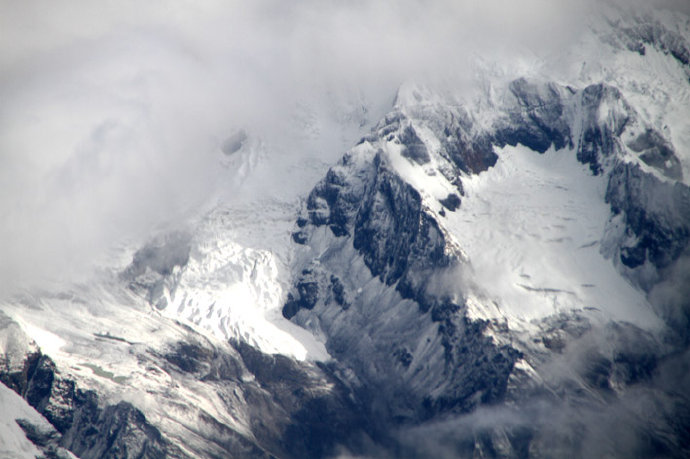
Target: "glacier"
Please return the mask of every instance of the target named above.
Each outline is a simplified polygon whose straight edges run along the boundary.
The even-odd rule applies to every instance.
[[[0,304],[0,402],[7,417],[0,426],[0,453],[10,457],[599,457],[684,457],[690,450],[689,336],[690,312],[690,32],[687,15],[664,8],[629,10],[609,1],[589,19],[588,31],[562,52],[526,66],[477,57],[470,82],[449,77],[407,79],[372,96],[348,88],[307,97],[291,110],[289,122],[266,134],[255,124],[232,127],[213,147],[214,172],[202,204],[136,238],[115,241],[87,279],[7,291]]]

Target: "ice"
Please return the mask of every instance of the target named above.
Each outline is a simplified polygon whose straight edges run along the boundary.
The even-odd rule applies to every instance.
[[[578,88],[603,81],[620,89],[625,99],[639,111],[643,122],[654,127],[676,146],[686,184],[690,182],[690,89],[685,68],[660,51],[648,46],[644,56],[610,44],[604,37],[611,27],[606,21],[594,25],[595,34],[587,36],[545,65],[526,59],[518,72],[490,62],[477,62],[474,88],[447,86],[433,92],[421,84],[409,83],[400,88],[393,107],[387,93],[374,102],[341,95],[310,99],[296,107],[291,125],[275,129],[270,137],[249,129],[231,128],[221,138],[242,131],[241,141],[218,146],[218,175],[214,196],[184,222],[164,226],[162,232],[182,226],[192,232],[190,260],[166,278],[156,302],[134,292],[116,276],[130,262],[141,241],[117,241],[87,285],[60,285],[52,292],[38,292],[28,300],[7,300],[1,306],[57,365],[63,375],[77,380],[81,388],[97,390],[107,401],[129,400],[146,413],[148,419],[184,444],[188,428],[196,424],[196,411],[188,412],[176,401],[181,399],[244,434],[252,433],[241,406],[229,414],[217,393],[202,382],[164,372],[156,358],[187,337],[190,330],[220,347],[232,340],[243,340],[270,354],[282,354],[298,360],[329,360],[319,323],[305,323],[303,329],[280,314],[301,253],[290,238],[303,199],[322,176],[389,109],[402,111],[431,154],[429,164],[419,165],[402,156],[400,145],[383,140],[379,145],[397,173],[421,194],[425,210],[437,220],[469,269],[458,282],[470,319],[496,319],[514,332],[531,331],[539,321],[557,313],[586,310],[589,317],[628,322],[653,331],[662,325],[644,296],[618,273],[602,243],[611,213],[604,197],[606,176],[593,176],[570,149],[538,154],[522,146],[499,149],[499,163],[478,175],[461,175],[465,195],[457,211],[441,211],[439,200],[459,190],[439,172],[445,161],[436,153],[442,144],[424,119],[415,119],[419,107],[465,106],[477,130],[490,128],[502,106],[508,82],[524,74]],[[380,314],[391,324],[386,330],[394,337],[418,314],[418,307],[372,277],[351,246],[336,263],[368,314]],[[10,390],[0,384],[0,404],[6,417],[0,424],[0,453],[32,458],[39,452],[27,441],[14,421],[15,416],[46,424],[42,418]],[[412,351],[417,358],[410,368],[419,387],[442,387],[444,374],[424,374],[420,361],[442,358],[436,324],[427,320]],[[319,257],[327,252],[334,239],[317,232],[311,242]],[[354,159],[375,155],[375,148],[367,142],[351,150]],[[515,367],[538,377],[526,360]],[[599,113],[603,118],[618,108],[602,106]],[[607,231],[623,231],[614,218]],[[345,321],[350,313],[338,310],[336,320]]]
[[[481,174],[464,179],[466,194],[461,209],[447,216],[448,226],[468,254],[476,280],[487,295],[497,301],[499,309],[481,311],[481,316],[508,317],[518,326],[549,315],[584,308],[595,308],[608,319],[627,321],[641,326],[654,328],[660,325],[644,295],[623,279],[610,261],[601,254],[599,244],[611,211],[604,200],[605,178],[592,175],[586,166],[577,161],[574,152],[566,150],[556,151],[552,149],[541,155],[521,146],[505,148],[499,152],[499,160],[496,166]]]

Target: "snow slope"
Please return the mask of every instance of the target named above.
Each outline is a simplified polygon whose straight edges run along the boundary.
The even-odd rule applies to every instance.
[[[502,315],[510,318],[511,328],[521,328],[521,324],[576,309],[593,309],[604,315],[604,320],[628,321],[644,328],[654,329],[662,326],[643,294],[623,279],[610,261],[601,254],[600,243],[611,211],[604,200],[606,181],[602,176],[592,176],[586,167],[577,161],[573,151],[548,151],[541,156],[522,146],[505,148],[498,152],[499,160],[495,168],[463,180],[466,196],[460,209],[454,213],[448,213],[448,226],[461,243],[471,261],[475,279],[485,294],[499,303]],[[486,316],[477,310],[477,317]]]
[[[40,456],[43,453],[34,444],[27,439],[25,434],[16,421],[18,419],[26,419],[33,424],[39,426],[43,429],[49,431],[54,428],[23,399],[13,391],[3,385],[0,385],[0,406],[2,406],[3,414],[2,420],[0,420],[0,456],[9,459],[18,459],[22,458],[33,459]]]
[[[436,417],[468,412],[484,404],[519,403],[522,392],[600,402],[638,384],[667,350],[655,340],[666,332],[663,319],[617,260],[622,244],[637,243],[622,214],[614,215],[607,192],[614,167],[630,166],[662,188],[690,183],[690,90],[687,67],[660,42],[646,42],[644,54],[630,49],[620,34],[641,24],[659,25],[659,19],[619,16],[593,20],[593,32],[547,63],[526,69],[530,81],[487,63],[477,63],[475,88],[404,83],[392,107],[384,94],[378,101],[314,99],[296,108],[292,122],[265,138],[259,133],[230,130],[228,139],[218,139],[218,189],[209,202],[182,224],[166,225],[146,243],[122,243],[89,284],[60,286],[54,291],[30,292],[3,300],[2,309],[24,333],[1,342],[6,355],[15,343],[27,353],[36,346],[55,362],[59,376],[99,395],[100,407],[129,402],[186,455],[222,455],[234,438],[256,456],[305,433],[281,430],[299,414],[299,422],[346,405],[373,425],[435,422]],[[615,140],[610,151],[578,160],[588,121]],[[671,144],[674,153],[664,162],[645,161],[632,145],[647,131],[659,134],[652,148]],[[9,418],[0,428],[0,441],[19,458],[36,453]],[[0,402],[7,412],[45,427],[45,421],[1,385]],[[542,153],[508,140],[510,128],[538,136],[545,118],[548,146]],[[592,335],[605,351],[569,361]],[[591,118],[582,103],[586,89],[603,96]],[[687,22],[661,17],[674,34],[689,38]],[[506,431],[492,431],[494,445],[512,447]],[[574,363],[573,368],[555,376],[554,368]],[[680,215],[660,212],[663,224]],[[306,401],[317,407],[305,414],[300,404]],[[661,208],[650,196],[649,215]],[[630,123],[619,133],[615,127],[622,118]],[[682,175],[675,177],[674,158],[679,162]],[[641,269],[655,269],[646,257]],[[244,344],[262,351],[253,355]],[[329,171],[346,149],[348,154]]]

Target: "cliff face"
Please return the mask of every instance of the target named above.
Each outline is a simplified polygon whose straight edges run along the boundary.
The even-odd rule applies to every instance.
[[[163,438],[159,430],[148,422],[144,414],[126,401],[115,404],[99,404],[99,396],[95,391],[80,389],[75,381],[62,375],[51,358],[43,354],[27,336],[16,341],[12,351],[4,353],[6,364],[0,375],[0,381],[21,396],[57,430],[40,442],[45,452],[55,454],[61,450],[68,450],[80,457],[181,457],[179,450]],[[16,338],[22,335],[18,325],[2,313],[2,337],[12,336]],[[21,425],[27,433],[33,432],[39,438],[30,423]],[[25,347],[15,346],[20,341],[25,342]]]
[[[344,108],[300,106],[279,147],[242,128],[217,147],[227,180],[206,212],[127,251],[124,258],[94,275],[93,282],[21,294],[0,302],[0,400],[16,418],[0,424],[0,440],[17,434],[47,457],[117,458],[208,457],[330,457],[354,455],[377,457],[687,457],[690,453],[690,235],[688,42],[681,22],[636,17],[610,21],[602,17],[570,59],[578,65],[516,71],[482,62],[472,83],[452,79],[426,84],[404,83],[378,120],[359,97],[328,121],[317,116]],[[317,152],[325,142],[319,131],[349,139],[345,151]],[[297,152],[293,137],[317,138],[308,153]],[[283,154],[300,156],[302,162],[286,160]]]
[[[288,357],[263,354],[252,346],[239,342],[231,346],[216,345],[187,329],[184,339],[158,349],[130,347],[131,355],[147,369],[149,391],[160,391],[154,397],[168,407],[163,429],[156,427],[142,410],[125,401],[111,402],[112,394],[131,383],[131,377],[115,376],[100,368],[91,368],[102,383],[98,390],[81,388],[90,381],[78,375],[61,372],[51,358],[43,354],[31,340],[24,336],[25,347],[16,346],[23,336],[17,323],[2,315],[1,337],[13,336],[14,347],[2,349],[6,364],[0,373],[0,381],[21,396],[55,428],[51,432],[26,420],[17,420],[29,438],[47,454],[68,457],[67,451],[84,458],[127,457],[155,458],[170,457],[281,457],[322,457],[333,453],[337,445],[346,445],[354,451],[363,449],[369,442],[368,420],[348,387],[338,380],[330,366],[296,362]],[[221,405],[210,409],[205,402],[197,405],[188,397],[201,396],[217,400]],[[118,337],[95,339],[94,346],[103,340],[119,342]],[[158,417],[155,409],[149,409],[149,416]],[[232,419],[219,417],[219,411]]]
[[[55,428],[44,433],[33,424],[19,421],[26,434],[48,454],[71,452],[81,457],[218,457],[226,455],[261,457],[322,457],[339,453],[421,455],[443,444],[442,454],[477,454],[487,457],[549,454],[592,454],[601,419],[628,405],[636,396],[655,406],[649,421],[625,426],[651,442],[629,451],[668,455],[687,449],[684,428],[689,403],[674,390],[677,378],[661,379],[682,350],[688,305],[660,293],[684,274],[690,219],[690,189],[683,182],[681,163],[671,143],[642,117],[615,87],[599,84],[576,88],[520,78],[507,85],[500,106],[492,106],[490,117],[421,86],[404,85],[391,112],[333,166],[305,199],[288,242],[294,252],[282,268],[269,253],[206,241],[224,214],[213,215],[204,231],[169,234],[136,251],[131,264],[100,287],[85,287],[47,299],[18,301],[6,310],[22,319],[3,318],[4,367],[0,378]],[[281,269],[288,273],[282,315],[323,341],[331,361],[317,362],[260,351],[295,341],[258,341],[257,348],[243,334],[243,322],[229,326],[236,309],[204,299],[231,281],[247,287],[252,295],[274,301]],[[53,318],[58,337],[42,338],[49,350],[35,344],[20,324],[32,310]],[[202,327],[216,322],[225,341],[176,320],[174,311]],[[435,428],[413,443],[420,433],[444,423],[475,426],[463,430]],[[473,424],[478,412],[497,417],[497,422]],[[613,441],[601,451],[625,451],[628,446]],[[65,318],[64,311],[80,311],[78,325]],[[571,418],[549,421],[556,411],[571,412]],[[141,299],[148,307],[121,306]],[[666,429],[668,436],[658,440],[657,429]]]
[[[510,400],[525,400],[549,390],[544,368],[559,360],[562,352],[604,332],[614,355],[588,354],[570,382],[558,381],[556,390],[571,394],[570,383],[593,391],[625,394],[627,389],[650,379],[665,352],[650,331],[618,323],[605,311],[604,325],[579,306],[531,320],[539,329],[527,337],[519,331],[524,326],[507,317],[475,312],[492,308],[491,300],[479,293],[472,277],[472,260],[462,251],[463,237],[446,213],[462,214],[466,180],[502,162],[499,150],[507,145],[528,147],[535,156],[550,149],[561,155],[572,155],[590,171],[571,171],[603,177],[605,191],[597,196],[610,210],[599,242],[601,255],[641,289],[650,290],[688,249],[688,186],[683,185],[679,159],[660,133],[644,123],[617,89],[600,84],[577,89],[522,79],[510,83],[501,113],[486,130],[473,125],[464,107],[440,105],[434,95],[413,87],[399,97],[395,111],[390,114],[331,170],[309,195],[292,240],[303,247],[295,267],[296,279],[283,310],[284,316],[324,337],[329,353],[354,372],[354,380],[370,398],[372,390],[384,409],[374,414],[396,425],[414,425],[444,413],[467,413],[483,405],[494,406]],[[518,435],[507,442],[514,453],[529,442]],[[529,290],[556,294],[557,289],[524,287]],[[630,335],[638,335],[644,346],[630,345]],[[500,304],[496,307],[510,309],[511,304]]]

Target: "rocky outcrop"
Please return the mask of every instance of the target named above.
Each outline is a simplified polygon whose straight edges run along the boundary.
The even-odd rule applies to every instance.
[[[620,28],[621,32],[620,38],[627,49],[644,56],[648,45],[665,54],[672,56],[678,63],[686,67],[690,66],[690,46],[684,38],[679,34],[670,30],[660,23],[642,20],[638,20],[638,24],[632,26]]]
[[[462,253],[450,242],[433,214],[429,212],[419,192],[399,175],[379,145],[385,142],[396,144],[400,132],[401,156],[422,166],[428,162],[419,155],[410,156],[410,144],[421,151],[417,135],[412,142],[410,118],[399,112],[388,116],[361,145],[343,158],[310,193],[293,240],[320,254],[302,266],[283,310],[284,316],[304,325],[318,318],[319,332],[326,334],[328,351],[342,364],[355,372],[355,391],[364,403],[368,417],[383,425],[420,422],[442,413],[468,411],[483,403],[491,404],[502,400],[514,364],[521,352],[507,346],[500,346],[483,334],[489,323],[473,321],[465,317],[463,299],[452,296],[441,280],[464,263]],[[476,155],[476,149],[468,152],[455,145],[436,153],[454,170],[453,183],[461,189],[461,170],[483,170],[497,158],[489,144],[481,161]],[[440,126],[436,118],[426,118],[433,132],[448,133],[445,139],[468,137],[455,116],[448,116],[449,126]],[[461,205],[461,198],[453,193],[445,202],[450,211]]]
[[[373,441],[371,436],[382,435],[366,418],[356,395],[336,374],[339,370],[332,365],[296,361],[281,355],[268,355],[241,341],[222,348],[190,331],[187,339],[172,344],[162,353],[149,349],[138,358],[142,364],[166,373],[177,383],[168,389],[174,392],[175,385],[187,383],[215,393],[229,414],[242,413],[250,433],[219,421],[214,415],[196,407],[184,408],[189,413],[196,413],[196,422],[186,428],[204,441],[185,442],[185,451],[179,448],[134,405],[126,401],[104,402],[104,397],[95,391],[82,389],[77,381],[63,374],[53,360],[35,347],[3,349],[0,356],[6,364],[0,372],[0,381],[20,395],[55,427],[54,431],[44,432],[26,421],[20,423],[28,438],[49,454],[57,453],[61,448],[83,458],[116,458],[257,457],[313,458],[331,456],[341,447],[362,455]],[[0,314],[3,325],[0,336],[22,334],[16,322]]]
[[[284,316],[325,336],[329,353],[354,373],[349,379],[365,406],[368,417],[388,426],[415,426],[442,415],[474,412],[478,407],[502,405],[507,400],[520,404],[532,397],[558,404],[560,400],[515,365],[525,357],[538,368],[556,364],[563,352],[572,353],[592,335],[602,336],[616,351],[612,354],[584,353],[574,379],[554,383],[561,395],[590,403],[584,392],[611,401],[652,380],[663,354],[650,336],[627,325],[610,324],[611,329],[594,331],[587,320],[580,321],[577,314],[565,317],[541,339],[545,354],[535,359],[530,345],[504,345],[499,337],[512,334],[505,324],[468,317],[462,287],[445,288],[443,279],[452,278],[457,283],[465,262],[461,251],[444,229],[438,213],[430,212],[419,190],[409,184],[390,159],[393,150],[430,176],[438,172],[460,192],[438,200],[448,211],[462,208],[463,176],[482,172],[500,160],[493,148],[521,144],[541,153],[549,149],[571,149],[581,163],[588,165],[592,174],[605,176],[608,186],[605,198],[613,210],[609,227],[622,219],[625,230],[605,243],[605,254],[618,257],[624,269],[634,270],[647,263],[659,272],[673,265],[688,248],[688,187],[677,181],[683,174],[672,146],[659,132],[644,123],[617,89],[600,83],[579,89],[521,79],[510,83],[502,111],[488,131],[478,129],[464,110],[427,103],[398,106],[311,191],[293,237],[311,257],[305,255],[283,310]],[[554,445],[544,447],[546,426],[541,429],[514,427],[477,430],[465,452],[493,457],[549,451]],[[640,285],[647,288],[651,285],[631,276]],[[438,169],[429,172],[432,162]]]
[[[573,90],[569,88],[563,88],[553,83],[541,84],[522,78],[509,83],[509,92],[513,100],[509,102],[507,117],[499,121],[492,139],[500,146],[522,144],[535,151],[542,153],[552,146],[556,149],[561,149],[567,146],[572,146],[571,131],[565,113],[567,101]]]
[[[615,166],[611,172],[605,199],[610,203],[613,213],[623,217],[625,224],[625,230],[619,252],[620,261],[625,267],[634,270],[648,263],[658,270],[666,268],[676,261],[687,250],[690,239],[690,188],[678,182],[674,183],[662,181],[650,174],[643,172],[639,165],[621,162]],[[639,279],[648,290],[658,278]]]
[[[53,425],[59,434],[52,442],[83,458],[136,457],[146,458],[185,457],[178,448],[163,438],[159,430],[150,424],[143,413],[127,402],[121,402],[115,405],[99,406],[99,395],[94,391],[80,389],[75,381],[62,377],[53,360],[38,352],[27,355],[21,372],[0,372],[0,381],[17,392],[21,396]],[[29,425],[25,425],[24,430],[30,433],[32,429]]]
[[[671,145],[658,131],[642,122],[638,114],[626,101],[618,89],[602,84],[590,85],[579,91],[569,88],[561,88],[551,83],[541,84],[520,79],[510,84],[509,91],[515,102],[508,102],[508,115],[498,120],[495,138],[498,145],[520,143],[542,153],[551,146],[558,149],[569,145],[575,149],[578,161],[588,165],[594,175],[607,175],[608,184],[605,199],[611,205],[612,216],[607,233],[619,235],[607,240],[605,254],[621,261],[623,272],[639,285],[647,290],[660,280],[659,272],[676,262],[687,249],[690,215],[688,208],[690,188],[681,182],[682,174],[680,162]],[[618,221],[616,216],[622,217],[625,227],[621,232],[614,229]],[[643,268],[648,261],[650,268]]]
[[[295,238],[307,242],[310,230],[327,225],[335,237],[350,236],[353,247],[361,256],[372,275],[388,286],[394,285],[403,298],[417,299],[425,310],[429,309],[424,300],[424,285],[419,273],[448,268],[455,262],[454,256],[447,251],[445,238],[436,221],[424,211],[420,194],[393,171],[382,153],[378,153],[362,164],[347,155],[338,166],[330,170],[324,180],[317,185],[308,198],[306,209],[308,217],[302,221],[302,229]],[[299,308],[312,310],[319,299],[319,284],[314,278],[313,270],[305,269],[296,285],[296,292],[289,297],[284,313],[288,317],[293,317]],[[360,177],[370,177],[370,183],[363,182]]]
[[[282,355],[268,355],[241,341],[233,342],[233,353],[221,350],[206,341],[190,339],[190,341],[177,343],[162,358],[172,366],[167,368],[171,374],[180,371],[210,385],[228,405],[228,411],[246,411],[252,435],[250,439],[206,415],[202,420],[214,434],[208,437],[208,441],[215,444],[233,457],[324,457],[334,454],[337,447],[342,446],[354,452],[363,452],[372,432],[352,391],[337,378],[329,366],[298,362]],[[238,394],[242,393],[240,406],[235,406]],[[198,454],[205,455],[209,452],[201,450]]]
[[[96,336],[126,345],[138,365],[146,366],[171,384],[155,397],[178,397],[180,387],[209,395],[213,408],[177,404],[191,422],[182,425],[192,442],[183,449],[174,446],[165,424],[153,425],[136,405],[87,390],[25,337],[17,324],[0,314],[0,325],[14,347],[4,349],[0,381],[18,393],[56,428],[49,433],[36,431],[29,423],[21,425],[29,438],[47,451],[65,448],[82,457],[224,457],[326,457],[343,453],[421,456],[432,450],[413,445],[398,435],[448,420],[460,422],[448,437],[452,454],[486,457],[597,453],[580,446],[593,434],[584,420],[624,403],[636,391],[643,393],[669,436],[637,450],[660,455],[684,450],[687,402],[677,390],[645,391],[674,360],[656,337],[627,323],[592,324],[586,311],[572,311],[532,322],[533,337],[510,329],[508,320],[482,318],[475,302],[490,301],[475,293],[466,273],[470,268],[462,249],[462,234],[452,234],[446,223],[461,212],[467,199],[462,181],[497,164],[501,146],[522,144],[540,153],[566,149],[607,184],[605,199],[613,210],[602,249],[630,279],[651,292],[686,254],[690,237],[690,189],[682,183],[680,163],[670,142],[658,131],[644,123],[618,90],[602,83],[579,89],[522,79],[511,82],[492,122],[479,126],[466,108],[434,102],[406,105],[402,96],[394,109],[316,185],[307,198],[292,235],[295,246],[292,284],[282,311],[283,316],[323,337],[333,360],[327,363],[299,362],[281,355],[268,355],[241,340],[220,344],[176,322],[174,340],[156,349],[104,333]],[[173,233],[145,245],[119,277],[127,289],[162,310],[163,290],[175,285],[175,277],[190,261],[190,236]],[[633,425],[642,438],[655,439],[655,433],[645,424]],[[558,365],[571,369],[565,377],[549,373]],[[554,406],[577,419],[563,422]],[[527,421],[513,421],[519,410],[527,411]],[[424,189],[424,185],[437,179],[441,186]],[[225,151],[231,155],[243,140]]]
[[[580,108],[580,118],[582,122],[582,127],[579,136],[577,147],[577,157],[580,162],[587,164],[596,176],[604,171],[605,162],[610,162],[614,155],[620,152],[619,138],[629,121],[632,112],[630,107],[625,102],[617,89],[601,84],[587,86],[579,96],[577,101]],[[603,107],[604,111],[608,107],[607,113],[599,114]]]

